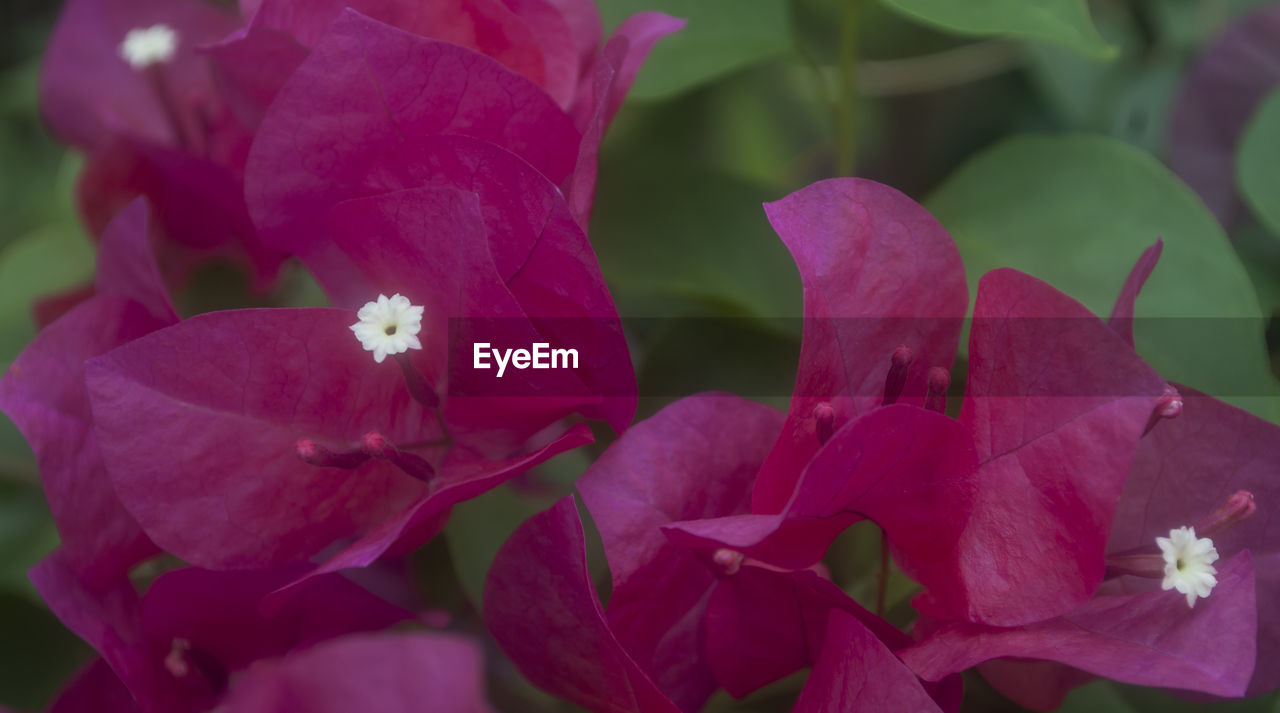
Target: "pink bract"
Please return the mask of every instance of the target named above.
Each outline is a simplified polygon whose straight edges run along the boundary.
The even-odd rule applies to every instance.
[[[122,577],[132,565],[158,551],[122,506],[110,482],[102,457],[84,379],[85,361],[177,321],[151,250],[147,209],[140,199],[124,211],[102,236],[92,295],[40,332],[0,379],[0,407],[17,425],[36,453],[45,493],[60,533],[62,557],[85,579],[101,587]]]

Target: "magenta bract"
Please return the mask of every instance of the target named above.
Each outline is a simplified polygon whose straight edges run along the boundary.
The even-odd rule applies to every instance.
[[[216,101],[216,89],[206,61],[198,55],[197,46],[218,40],[237,27],[237,18],[219,7],[195,0],[77,0],[66,3],[53,34],[40,71],[40,111],[56,135],[69,143],[90,151],[103,148],[120,134],[160,146],[178,146],[191,137],[183,135]],[[129,31],[159,24],[172,28],[178,36],[175,51],[169,62],[155,63],[140,73],[122,57],[121,47]]]
[[[1156,536],[1167,536],[1170,529],[1196,523],[1223,505],[1224,496],[1242,490],[1251,493],[1258,505],[1255,515],[1212,537],[1223,561],[1245,550],[1251,553],[1257,567],[1257,667],[1248,690],[1249,696],[1269,691],[1280,685],[1280,619],[1267,604],[1280,596],[1280,580],[1275,572],[1280,559],[1280,544],[1273,530],[1274,510],[1271,506],[1280,496],[1275,476],[1280,464],[1280,427],[1189,388],[1179,386],[1183,412],[1175,418],[1163,420],[1142,440],[1117,510],[1108,546],[1114,553],[1150,546]]]
[[[99,235],[118,211],[142,194],[151,202],[167,248],[161,258],[167,274],[180,278],[199,261],[217,258],[241,261],[249,267],[258,287],[266,287],[277,273],[282,255],[259,244],[243,201],[242,176],[252,134],[232,114],[199,47],[219,40],[239,25],[235,14],[197,0],[110,0],[70,2],[63,10],[44,59],[40,81],[41,113],[56,135],[89,154],[78,188],[79,206],[91,231]],[[172,49],[149,59],[127,59],[126,44],[129,33],[166,28],[173,36]]]
[[[890,710],[918,713],[941,713],[945,709],[923,689],[915,675],[853,615],[834,608],[830,614],[822,651],[794,709],[795,713],[857,713]],[[959,691],[957,687],[954,709],[958,709]]]
[[[974,512],[960,544],[969,565],[967,603],[932,597],[919,603],[924,613],[1007,626],[1063,614],[1090,597],[1103,579],[1106,535],[1138,442],[1165,385],[1119,336],[1080,304],[1041,281],[1011,270],[996,270],[980,282],[969,352],[969,380],[960,422],[971,431],[980,463]]]
[[[747,511],[751,483],[783,421],[776,410],[729,395],[705,394],[680,400],[633,428],[595,462],[577,485],[600,531],[614,582],[608,612],[609,626],[622,647],[652,676],[661,689],[684,709],[699,708],[718,685],[702,654],[702,622],[708,594],[718,579],[704,556],[667,540],[661,528],[675,522],[737,514]]]
[[[629,367],[617,396],[601,397],[594,391],[629,363],[617,320],[565,320],[585,327],[585,333],[561,330],[553,335],[580,347],[588,364],[577,370],[519,372],[502,382],[503,391],[490,391],[470,365],[470,346],[477,339],[526,345],[544,336],[496,270],[475,194],[450,188],[417,188],[343,202],[332,213],[334,241],[369,292],[400,293],[424,307],[422,348],[378,364],[349,331],[356,313],[339,309],[242,310],[201,315],[95,360],[88,376],[107,464],[123,503],[161,546],[191,563],[216,569],[262,567],[313,556],[333,543],[360,537],[325,565],[331,568],[365,565],[398,542],[425,542],[452,504],[473,497],[547,458],[591,439],[585,424],[568,430],[556,422],[575,412],[610,417],[615,428],[624,428],[635,407],[634,385]],[[573,274],[560,240],[534,240],[526,260]],[[520,277],[510,280],[547,317],[557,317],[555,295]],[[365,435],[376,434],[400,457],[370,452]],[[560,225],[581,237],[572,220],[550,218],[545,233]],[[408,373],[439,407],[416,394]],[[156,446],[182,442],[180,455]],[[612,304],[587,304],[576,309],[612,309]]]
[[[460,45],[414,34],[347,9],[339,13],[278,93],[264,117],[250,157],[246,192],[254,219],[269,245],[316,262],[327,243],[323,224],[328,208],[340,200],[429,183],[434,167],[414,160],[419,146],[441,135],[470,136],[514,153],[567,192],[575,220],[583,221],[594,181],[595,152],[604,128],[645,54],[659,37],[677,29],[681,23],[661,15],[643,15],[633,43],[628,39],[602,55],[600,62],[611,63],[602,84],[589,77],[587,103],[579,112],[567,113],[541,86],[497,61]],[[272,48],[256,48],[253,53],[292,53],[277,35],[269,37]],[[220,48],[218,57],[235,57],[233,46]],[[244,94],[265,94],[259,87]]]
[[[104,590],[86,587],[56,556],[38,565],[30,576],[44,599],[65,624],[94,647],[135,698],[143,713],[195,712],[208,710],[221,700],[233,675],[261,659],[281,656],[347,633],[384,629],[413,615],[389,604],[335,574],[310,581],[288,607],[269,617],[258,612],[261,598],[301,572],[299,567],[272,572],[215,572],[190,568],[172,571],[158,578],[141,598],[126,580]],[[111,688],[91,669],[92,683]]]
[[[1274,550],[1266,534],[1268,515],[1260,513],[1212,535],[1219,553],[1218,582],[1210,597],[1190,610],[1181,596],[1157,589],[1155,580],[1110,574],[1093,597],[1062,614],[1007,627],[925,619],[917,633],[924,640],[901,654],[926,679],[986,662],[982,669],[994,685],[1023,704],[1042,711],[1056,707],[1071,688],[1089,679],[1089,673],[1134,683],[1233,696],[1265,692],[1276,686],[1276,654],[1268,630],[1277,626],[1257,604],[1274,591],[1268,559]],[[1082,556],[1076,560],[1058,555],[1059,573],[1075,565],[1088,582],[1108,564],[1091,551],[1126,556],[1157,553],[1155,537],[1167,537],[1171,529],[1204,522],[1230,493],[1266,493],[1274,489],[1270,477],[1280,456],[1276,426],[1183,387],[1150,400],[1159,382],[1132,351],[1132,307],[1143,282],[1154,268],[1162,246],[1158,241],[1139,258],[1113,310],[1111,326],[1120,339],[1110,346],[1103,336],[1090,335],[1088,341],[1100,346],[1093,368],[1086,354],[1065,354],[1059,374],[1072,365],[1114,380],[1107,390],[1116,394],[1134,394],[1103,406],[1133,412],[1115,419],[1053,461],[1067,463],[1083,459],[1094,464],[1070,475],[1070,490],[1061,486],[1054,492],[1076,494],[1038,502],[1066,504],[1078,510],[1077,520],[1095,519],[1100,525],[1064,541]],[[1030,385],[1043,384],[1054,358],[1046,354],[1017,380]],[[1121,427],[1130,431],[1109,456],[1089,451],[1088,444],[1105,444]],[[1038,602],[1049,612],[1066,597],[1041,590]],[[1093,410],[1069,420],[1074,430],[1100,412]],[[1060,524],[1042,532],[1041,539],[1073,530]],[[1010,293],[1006,304],[1028,304],[1025,293]],[[1120,471],[1117,456],[1131,453],[1131,467]],[[1024,502],[1017,511],[1039,512],[1036,502]],[[1009,531],[1007,516],[987,527]],[[971,417],[987,408],[979,401],[965,413]],[[1056,471],[1043,465],[1035,471],[1039,479]],[[1146,402],[1148,407],[1123,407],[1123,400]],[[1052,395],[1063,387],[1049,384],[1039,390]],[[1018,532],[1035,532],[1035,527],[1020,526]],[[1045,569],[1046,582],[1056,576]],[[1027,420],[1011,412],[1014,421]]]
[[[786,424],[754,487],[752,511],[777,514],[789,500],[803,469],[820,445],[813,409],[823,403],[832,409],[831,428],[836,431],[847,421],[879,405],[895,349],[906,345],[914,359],[897,388],[906,403],[924,403],[926,374],[932,366],[950,370],[968,300],[960,255],[945,230],[925,209],[893,188],[864,179],[834,179],[818,182],[765,207],[770,222],[795,259],[804,287],[805,326],[797,381]]]
[[[587,570],[584,536],[573,498],[568,496],[546,511],[529,519],[506,543],[495,558],[486,583],[483,617],[498,643],[531,682],[549,692],[595,712],[676,713],[681,710],[665,696],[617,640],[607,623]]]
[[[119,502],[103,463],[83,375],[85,361],[177,321],[151,251],[146,206],[138,200],[117,218],[102,236],[93,294],[41,332],[0,378],[0,407],[14,421],[36,453],[45,493],[61,536],[61,552],[71,567],[93,585],[104,586],[125,574],[132,565],[158,551]]]
[[[414,713],[426,706],[441,713],[493,713],[484,696],[483,655],[478,644],[456,635],[417,633],[411,634],[363,634],[336,639],[278,661],[265,659],[250,667],[236,683],[220,709],[230,713],[344,713],[355,710],[368,710],[383,713]]]
[[[922,621],[923,642],[899,653],[915,672],[928,680],[998,658],[1053,660],[1110,679],[1143,685],[1186,689],[1226,696],[1243,696],[1253,670],[1257,635],[1253,560],[1244,552],[1218,568],[1219,583],[1208,600],[1189,610],[1183,598],[1159,589],[1130,594],[1105,592],[1063,616],[1010,629],[961,622],[945,623]]]
[[[512,536],[496,558],[485,589],[485,619],[500,646],[530,680],[547,691],[596,712],[672,713],[679,710],[697,710],[705,700],[688,697],[698,689],[689,686],[705,668],[699,648],[705,644],[713,668],[718,661],[728,667],[716,673],[734,694],[738,680],[751,690],[817,661],[824,640],[850,641],[842,634],[849,625],[862,631],[848,659],[887,670],[883,693],[914,701],[934,701],[919,681],[862,622],[867,621],[902,645],[906,637],[853,603],[839,589],[809,573],[781,573],[748,566],[722,580],[712,580],[702,601],[692,608],[689,622],[673,628],[684,647],[659,648],[651,663],[689,703],[678,708],[614,634],[601,609],[586,568],[583,532],[571,497],[564,499],[547,511],[531,518]],[[830,680],[819,676],[800,698],[810,710],[833,710],[841,694]],[[932,688],[950,711],[959,708],[959,680],[954,679]],[[824,629],[831,611],[849,615],[849,624],[842,619],[834,637]],[[708,609],[705,635],[696,624],[704,604]],[[670,588],[652,589],[648,595],[658,598],[674,593]],[[842,660],[824,664],[841,668],[852,664]]]

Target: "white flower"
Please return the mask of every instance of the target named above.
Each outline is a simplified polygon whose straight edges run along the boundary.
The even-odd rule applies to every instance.
[[[1165,565],[1162,586],[1164,590],[1174,589],[1186,595],[1189,607],[1194,607],[1196,597],[1207,598],[1216,584],[1216,569],[1211,565],[1220,557],[1210,538],[1197,538],[1194,527],[1182,527],[1170,531],[1170,537],[1156,537],[1157,544],[1161,550]]]
[[[393,355],[413,349],[421,349],[422,345],[416,335],[420,332],[424,307],[412,305],[406,297],[396,293],[390,298],[380,294],[376,301],[367,302],[357,313],[360,321],[350,327],[365,349],[372,352],[376,363],[381,363],[388,354]]]
[[[157,24],[150,27],[130,29],[119,48],[120,56],[136,70],[141,70],[153,64],[167,62],[174,56],[178,45],[178,33],[172,28],[163,24]]]

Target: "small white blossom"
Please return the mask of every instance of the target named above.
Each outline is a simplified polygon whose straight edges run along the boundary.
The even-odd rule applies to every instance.
[[[356,313],[360,321],[350,327],[365,349],[372,352],[376,363],[381,363],[387,356],[423,348],[416,334],[420,333],[424,307],[412,305],[406,297],[396,293],[390,298],[380,294],[376,300],[367,303]]]
[[[141,70],[153,64],[167,62],[173,58],[178,45],[178,33],[166,24],[157,24],[150,27],[130,29],[119,48],[120,56],[136,70]]]
[[[1196,599],[1208,597],[1216,583],[1216,568],[1211,564],[1220,558],[1211,538],[1197,538],[1194,527],[1182,527],[1170,531],[1170,537],[1156,537],[1157,544],[1161,550],[1165,565],[1162,586],[1164,590],[1174,589],[1186,595],[1189,607],[1194,607]]]

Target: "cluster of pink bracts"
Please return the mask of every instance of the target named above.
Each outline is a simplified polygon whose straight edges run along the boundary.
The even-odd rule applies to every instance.
[[[961,672],[975,666],[997,688],[1029,708],[1053,709],[1070,688],[1097,676],[1220,697],[1255,695],[1280,686],[1280,618],[1266,607],[1280,596],[1280,533],[1270,525],[1280,473],[1280,429],[1216,400],[1165,382],[1132,348],[1133,302],[1160,255],[1159,242],[1140,258],[1107,323],[1041,281],[1006,269],[979,282],[960,417],[945,416],[949,379],[970,297],[959,255],[948,234],[924,209],[893,189],[857,178],[821,181],[765,208],[802,274],[806,318],[796,391],[787,414],[724,393],[687,397],[633,427],[637,385],[617,313],[585,233],[600,139],[649,48],[682,22],[653,12],[633,16],[605,44],[592,0],[242,0],[239,14],[194,0],[70,0],[52,39],[42,77],[42,107],[53,131],[88,154],[78,201],[100,244],[94,284],[38,305],[44,329],[0,380],[0,404],[32,444],[63,543],[30,574],[51,609],[102,655],[67,685],[52,710],[176,712],[487,711],[481,643],[427,626],[430,618],[393,603],[359,571],[421,546],[442,528],[451,507],[593,438],[584,420],[603,420],[621,435],[577,483],[602,536],[614,586],[607,610],[600,605],[586,568],[583,530],[572,497],[525,522],[501,550],[488,575],[483,616],[499,646],[534,685],[594,712],[696,712],[719,688],[741,697],[794,672],[812,668],[795,711],[957,711]],[[237,259],[265,287],[288,257],[302,261],[336,308],[237,310],[180,319],[165,289],[201,261]],[[864,518],[880,526],[895,563],[921,586],[910,633],[865,610],[825,576],[821,560],[834,537]],[[551,342],[589,355],[577,369],[509,374],[498,395],[449,351],[480,339],[496,343]],[[422,307],[417,347],[376,362],[351,332],[359,306],[395,293]],[[184,562],[139,590],[137,566],[163,553]],[[1170,560],[1182,526],[1212,540],[1214,556],[1195,541]],[[1185,567],[1213,573],[1211,592],[1178,580]]]

